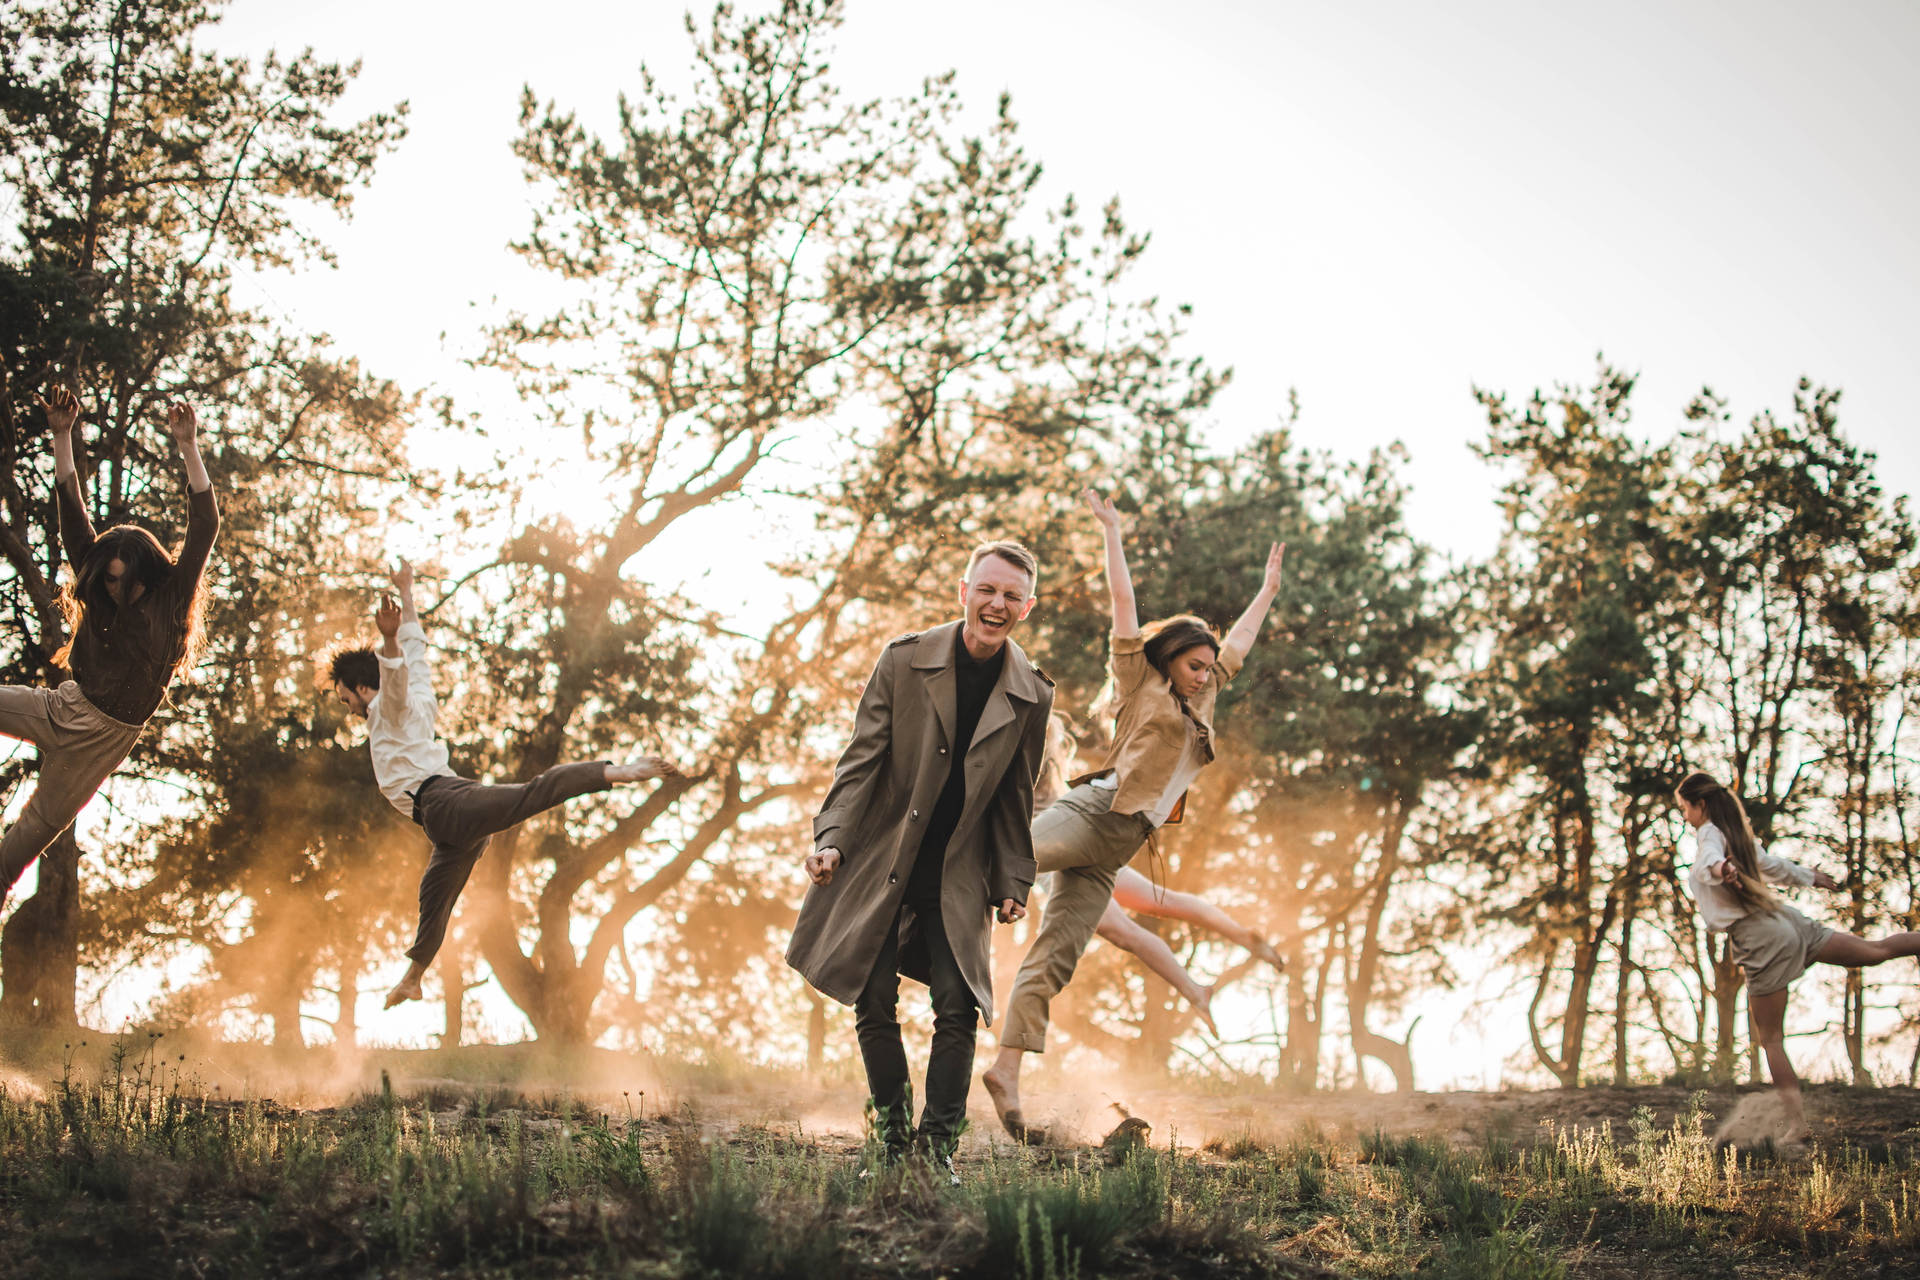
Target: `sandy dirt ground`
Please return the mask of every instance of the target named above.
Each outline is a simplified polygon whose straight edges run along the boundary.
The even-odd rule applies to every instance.
[[[555,1054],[536,1045],[480,1046],[451,1050],[313,1050],[287,1055],[264,1046],[216,1044],[180,1035],[27,1032],[13,1027],[0,1040],[0,1087],[28,1095],[51,1088],[65,1071],[84,1078],[112,1071],[116,1045],[124,1050],[120,1069],[158,1073],[171,1088],[234,1099],[268,1099],[288,1108],[328,1109],[381,1089],[383,1074],[401,1095],[428,1094],[440,1105],[462,1105],[460,1098],[495,1093],[494,1109],[557,1112],[563,1109],[692,1122],[719,1135],[742,1127],[779,1129],[851,1148],[861,1137],[864,1093],[844,1066],[824,1082],[792,1072],[681,1066],[600,1050]],[[1190,1148],[1245,1139],[1271,1144],[1310,1128],[1335,1141],[1373,1132],[1440,1136],[1459,1144],[1479,1144],[1491,1133],[1519,1144],[1551,1138],[1554,1127],[1611,1127],[1624,1140],[1636,1108],[1648,1107],[1662,1129],[1688,1107],[1693,1091],[1674,1086],[1592,1087],[1574,1090],[1376,1094],[1354,1092],[1303,1094],[1138,1082],[1044,1066],[1025,1083],[1026,1113],[1067,1148],[1097,1142],[1128,1114],[1152,1126],[1152,1145]],[[1812,1084],[1807,1093],[1808,1118],[1818,1144],[1872,1148],[1920,1141],[1920,1092],[1904,1087],[1870,1089]],[[1717,1135],[1744,1147],[1774,1135],[1781,1119],[1767,1087],[1743,1085],[1706,1089],[1703,1106]],[[1008,1142],[976,1077],[963,1156],[981,1154],[987,1143]]]

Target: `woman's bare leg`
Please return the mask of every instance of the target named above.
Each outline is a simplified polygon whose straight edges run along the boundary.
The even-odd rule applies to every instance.
[[[1765,1053],[1774,1086],[1787,1114],[1788,1125],[1781,1141],[1788,1143],[1804,1142],[1809,1134],[1804,1115],[1800,1084],[1786,1052],[1784,1044],[1784,1017],[1789,993],[1784,989],[1764,995],[1750,995],[1748,1003],[1756,1040]]]
[[[1130,867],[1123,867],[1115,878],[1114,901],[1120,909],[1154,917],[1179,920],[1209,930],[1250,951],[1259,959],[1279,968],[1284,968],[1284,962],[1269,942],[1255,930],[1243,924],[1226,912],[1194,894],[1156,888],[1148,877]]]
[[[1096,928],[1096,935],[1142,960],[1150,970],[1167,982],[1192,1006],[1216,1037],[1219,1033],[1211,1015],[1210,1004],[1215,987],[1199,983],[1184,967],[1162,938],[1137,923],[1113,901],[1109,902]]]
[[[1835,932],[1830,935],[1815,954],[1814,960],[1846,967],[1869,967],[1904,956],[1920,955],[1920,932],[1902,932],[1877,940],[1867,940],[1854,935]]]
[[[1190,923],[1218,934],[1243,947],[1248,946],[1258,935],[1225,912],[1196,895],[1168,889],[1156,888],[1148,877],[1130,867],[1123,867],[1116,878],[1114,900],[1122,910]]]

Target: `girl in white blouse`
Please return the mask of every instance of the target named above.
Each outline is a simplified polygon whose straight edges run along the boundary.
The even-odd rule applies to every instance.
[[[1816,961],[1849,967],[1870,967],[1901,956],[1920,955],[1920,932],[1902,932],[1873,942],[1811,921],[1776,895],[1767,882],[1835,889],[1840,883],[1825,873],[1767,853],[1754,836],[1739,797],[1705,773],[1696,771],[1684,777],[1674,794],[1684,817],[1695,828],[1697,851],[1687,882],[1707,929],[1729,933],[1733,957],[1745,973],[1756,1040],[1767,1056],[1770,1072],[1789,1119],[1783,1142],[1804,1142],[1807,1132],[1798,1079],[1785,1051],[1783,1031],[1788,985]]]

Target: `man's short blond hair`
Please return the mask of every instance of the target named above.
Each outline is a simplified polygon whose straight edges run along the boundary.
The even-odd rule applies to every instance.
[[[996,556],[1026,573],[1034,587],[1037,587],[1038,567],[1037,558],[1032,551],[1019,542],[1008,540],[1002,540],[980,544],[974,550],[970,558],[966,575],[969,580],[980,561],[990,556]]]

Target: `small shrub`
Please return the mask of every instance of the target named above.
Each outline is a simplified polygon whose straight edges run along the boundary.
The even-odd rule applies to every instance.
[[[1360,1162],[1384,1164],[1416,1171],[1437,1168],[1453,1159],[1452,1149],[1444,1139],[1413,1135],[1398,1139],[1387,1136],[1376,1128],[1371,1134],[1362,1134],[1360,1140]]]
[[[1531,1233],[1501,1228],[1486,1236],[1456,1237],[1448,1242],[1431,1266],[1422,1269],[1420,1275],[1438,1280],[1565,1280],[1568,1274],[1565,1264],[1542,1253]]]
[[[1304,1206],[1312,1206],[1321,1202],[1325,1195],[1326,1183],[1324,1172],[1326,1165],[1325,1157],[1310,1148],[1297,1151],[1294,1163],[1294,1175],[1297,1201]]]
[[[985,1274],[1014,1276],[1024,1280],[1097,1274],[1125,1234],[1162,1221],[1167,1209],[1166,1176],[1156,1154],[1144,1150],[1129,1157],[1123,1165],[1094,1174],[1075,1171],[1053,1180],[1038,1176],[988,1189],[981,1203],[987,1238],[982,1267]]]
[[[1267,1149],[1250,1134],[1244,1131],[1230,1138],[1215,1137],[1202,1145],[1202,1150],[1221,1159],[1236,1161],[1255,1159],[1265,1154]]]
[[[766,1241],[766,1220],[759,1210],[759,1196],[743,1165],[724,1147],[716,1146],[707,1156],[703,1171],[683,1161],[674,1235],[705,1271],[727,1275],[749,1274],[762,1259]]]

